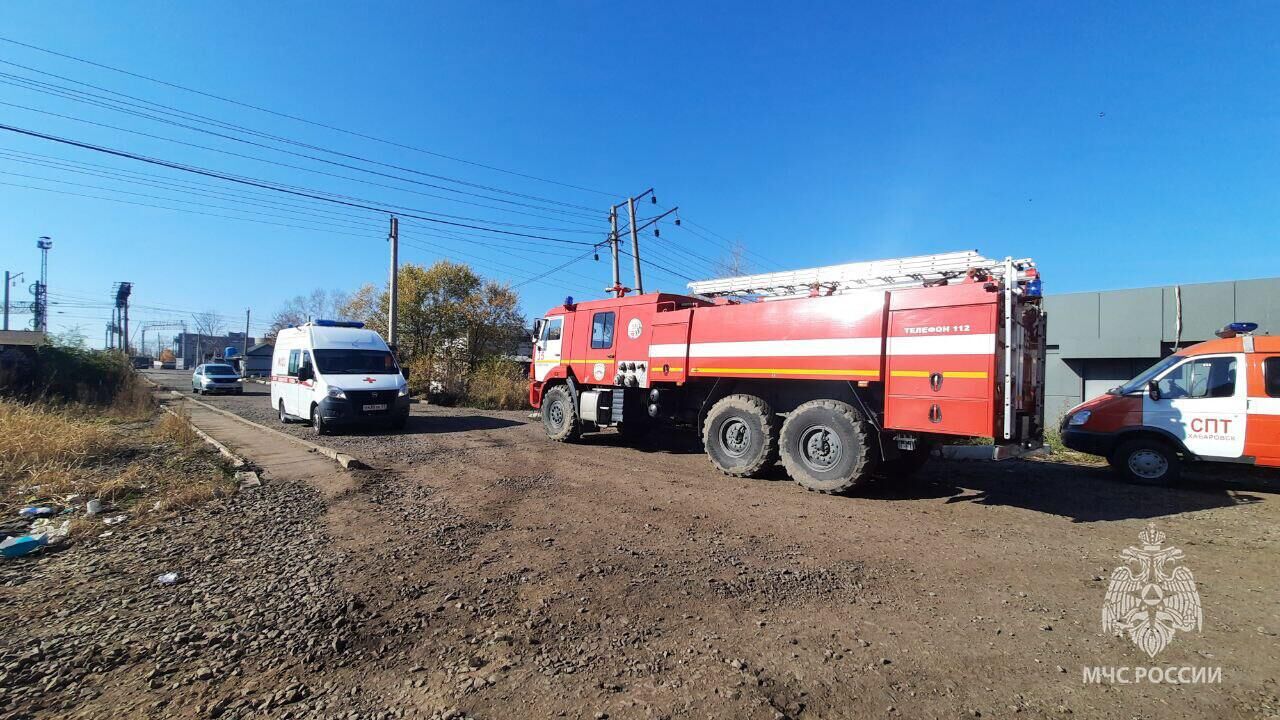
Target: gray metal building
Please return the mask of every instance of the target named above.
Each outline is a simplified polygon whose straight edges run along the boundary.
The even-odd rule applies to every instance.
[[[1122,383],[1174,350],[1178,337],[1177,321],[1180,294],[1182,329],[1179,343],[1182,347],[1213,338],[1215,332],[1234,320],[1259,322],[1259,333],[1280,334],[1280,278],[1262,279],[1045,296],[1045,306],[1048,313],[1048,360],[1046,370],[1046,420],[1052,428],[1070,407]]]

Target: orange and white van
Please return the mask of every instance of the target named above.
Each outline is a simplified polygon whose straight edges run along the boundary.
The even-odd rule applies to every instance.
[[[1179,350],[1123,385],[1073,408],[1064,416],[1060,429],[1063,442],[1068,448],[1106,457],[1114,469],[1129,478],[1149,482],[1171,482],[1178,477],[1184,461],[1233,462],[1280,468],[1280,336],[1255,336],[1256,323],[1233,323],[1217,334],[1219,338]]]

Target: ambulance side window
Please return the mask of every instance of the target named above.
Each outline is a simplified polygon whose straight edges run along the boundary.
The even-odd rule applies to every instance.
[[[296,349],[290,351],[288,365],[288,371],[287,373],[289,377],[296,377],[300,365],[301,351]]]
[[[1213,357],[1190,360],[1177,367],[1160,380],[1161,397],[1168,399],[1191,398],[1215,398],[1230,397],[1235,394],[1236,362],[1235,357]]]
[[[591,349],[606,349],[613,347],[613,340],[615,321],[615,313],[611,311],[593,314],[591,345]]]
[[[1271,357],[1264,360],[1264,381],[1266,394],[1270,397],[1280,397],[1280,357]]]

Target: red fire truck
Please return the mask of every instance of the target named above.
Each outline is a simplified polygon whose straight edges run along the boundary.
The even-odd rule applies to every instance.
[[[874,474],[904,475],[918,468],[946,439],[988,438],[992,457],[1008,457],[1042,445],[1045,326],[1038,271],[1031,260],[994,261],[969,251],[690,283],[690,295],[651,293],[575,303],[571,297],[537,321],[530,399],[551,439],[566,442],[610,425],[629,435],[662,420],[698,428],[712,464],[731,476],[758,476],[780,457],[790,477],[810,490],[836,494],[854,489]]]

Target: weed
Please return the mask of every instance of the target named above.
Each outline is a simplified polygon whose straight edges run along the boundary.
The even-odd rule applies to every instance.
[[[470,375],[463,400],[466,405],[484,409],[523,409],[528,407],[528,393],[529,381],[527,373],[519,363],[499,358],[489,358],[475,368]]]

